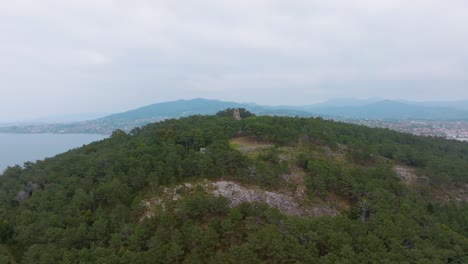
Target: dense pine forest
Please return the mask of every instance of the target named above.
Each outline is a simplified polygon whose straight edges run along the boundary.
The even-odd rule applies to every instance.
[[[45,160],[8,168],[0,177],[0,263],[266,263],[468,263],[468,207],[466,192],[468,184],[468,143],[418,136],[315,118],[256,116],[241,110],[242,120],[238,121],[227,110],[212,116],[193,116],[154,123],[127,133],[117,130],[108,138]],[[290,213],[264,202],[242,202],[234,206],[228,198],[203,187],[205,182],[234,182],[247,188],[294,197],[297,204],[306,208],[326,208],[313,214]],[[188,183],[195,187],[187,191],[179,190]],[[399,174],[397,168],[403,168],[406,174]]]

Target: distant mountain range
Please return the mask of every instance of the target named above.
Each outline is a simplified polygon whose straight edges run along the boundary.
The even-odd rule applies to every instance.
[[[227,108],[244,108],[258,115],[298,116],[305,117],[318,116],[343,120],[369,119],[380,120],[441,120],[445,121],[468,120],[468,101],[457,101],[452,104],[448,102],[413,102],[384,100],[377,98],[373,98],[365,100],[349,99],[337,99],[317,104],[300,106],[271,106],[230,102],[197,98],[190,100],[180,100],[168,102],[158,103],[88,121],[64,123],[60,124],[20,125],[5,127],[0,127],[0,133],[90,133],[109,134],[116,129],[121,129],[128,131],[135,127],[170,118],[177,118],[197,114],[205,115],[212,114]]]
[[[468,111],[468,100],[463,100],[459,101],[447,101],[435,102],[417,102],[413,104],[419,105],[433,107],[443,107],[461,110]]]
[[[415,103],[406,103],[397,101],[385,100],[381,101],[374,102],[367,104],[359,104],[344,106],[313,105],[304,107],[303,110],[319,115],[324,115],[331,116],[335,118],[352,119],[366,119],[389,120],[468,120],[468,110],[462,110],[458,108],[452,108],[441,105],[427,105]]]
[[[227,102],[216,100],[212,100],[197,98],[198,99],[186,100],[180,100],[153,104],[125,112],[110,115],[100,119],[101,120],[134,120],[157,119],[176,118],[198,114],[202,115],[213,114],[221,110],[228,108],[245,108],[259,115],[272,115],[293,116],[297,115],[302,116],[310,116],[309,111],[297,110],[293,109],[293,107],[273,107],[251,104],[247,104],[232,102]]]
[[[50,116],[31,120],[31,122],[44,123],[62,123],[79,122],[84,121],[93,120],[104,117],[109,115],[108,113],[88,112],[90,113],[85,113],[67,114]]]

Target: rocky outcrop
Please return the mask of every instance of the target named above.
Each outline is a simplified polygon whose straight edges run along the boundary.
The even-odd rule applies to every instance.
[[[393,168],[395,172],[400,178],[403,182],[409,186],[426,186],[430,184],[430,179],[424,175],[420,175],[416,174],[416,172],[415,168],[399,165],[395,165]]]
[[[399,165],[395,165],[394,168],[395,173],[399,176],[401,180],[407,184],[412,184],[417,182],[418,178],[423,178],[416,175],[415,172],[413,168],[406,167]]]
[[[170,189],[167,188],[163,190],[162,194],[155,198],[144,201],[144,206],[148,209],[144,217],[150,217],[153,215],[151,208],[158,205],[165,209],[164,201],[169,201],[178,200],[185,193],[189,193],[196,188],[200,187],[204,188],[207,192],[217,196],[227,198],[230,202],[230,207],[235,207],[245,202],[252,203],[264,203],[271,207],[276,208],[282,212],[289,215],[304,216],[320,216],[324,215],[333,216],[337,215],[338,211],[325,205],[310,206],[301,201],[302,197],[297,197],[283,193],[270,191],[265,190],[255,186],[246,187],[236,182],[230,181],[219,181],[213,182],[206,181],[194,184],[188,183],[183,184]]]
[[[264,203],[270,206],[278,209],[285,214],[291,215],[308,216],[330,215],[331,216],[336,215],[336,211],[330,208],[324,207],[310,207],[310,208],[300,204],[294,197],[284,194],[264,190],[245,187],[235,182],[229,181],[220,181],[209,184],[214,195],[228,198],[231,202],[231,207],[235,207],[244,202],[250,202],[248,203],[259,202]]]
[[[21,202],[31,197],[33,192],[37,190],[39,187],[39,185],[35,183],[31,182],[27,182],[23,188],[17,193],[16,197],[16,201]]]

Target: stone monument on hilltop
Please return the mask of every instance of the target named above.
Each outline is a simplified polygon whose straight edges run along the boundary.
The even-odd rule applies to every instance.
[[[235,108],[233,112],[233,116],[235,120],[241,120],[240,112],[239,108]]]

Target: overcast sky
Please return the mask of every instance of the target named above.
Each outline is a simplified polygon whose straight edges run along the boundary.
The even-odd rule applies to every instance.
[[[61,114],[85,112],[118,112],[157,102],[198,97],[265,104],[308,104],[338,97],[353,97],[360,98],[377,97],[414,100],[445,100],[468,99],[468,0],[322,0],[165,0],[132,1],[92,0],[0,0],[0,121],[6,121]]]

